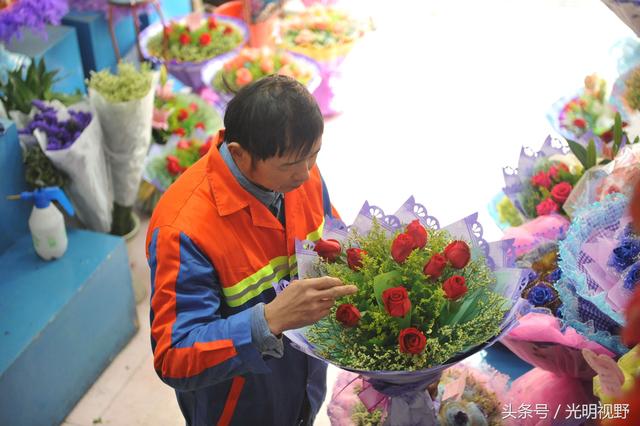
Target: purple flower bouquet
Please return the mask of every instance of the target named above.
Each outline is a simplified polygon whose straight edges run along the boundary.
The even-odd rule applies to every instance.
[[[11,0],[0,3],[5,7],[0,9],[0,42],[9,43],[13,37],[21,38],[23,28],[27,28],[41,35],[46,38],[45,26],[48,24],[58,25],[63,16],[68,12],[68,5],[66,0]]]
[[[32,113],[33,118],[21,132],[21,138],[26,143],[32,143],[34,138],[54,166],[68,175],[70,179],[68,193],[80,220],[90,229],[99,232],[108,232],[111,225],[112,193],[105,155],[102,146],[102,132],[98,121],[88,105],[84,104],[77,104],[68,109],[58,101],[48,103],[33,101],[36,108]]]

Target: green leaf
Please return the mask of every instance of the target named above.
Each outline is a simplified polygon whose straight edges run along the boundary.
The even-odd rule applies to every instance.
[[[395,270],[390,272],[378,275],[374,279],[374,290],[377,302],[382,309],[384,309],[384,304],[382,300],[382,293],[386,290],[390,288],[396,287],[401,278],[401,274],[400,271]]]
[[[613,160],[607,159],[602,159],[604,160],[600,161],[599,165],[604,165],[608,164]]]
[[[613,143],[614,149],[614,156],[617,152],[621,144],[623,133],[621,115],[618,113],[616,113],[615,118],[613,130],[614,136],[613,138],[614,144]]]
[[[576,142],[571,140],[567,140],[567,141],[572,152],[580,162],[586,170],[587,156],[587,152],[585,148]]]
[[[597,159],[597,155],[596,150],[595,143],[593,139],[591,139],[587,147],[587,161],[584,167],[585,170],[589,169],[596,165]]]

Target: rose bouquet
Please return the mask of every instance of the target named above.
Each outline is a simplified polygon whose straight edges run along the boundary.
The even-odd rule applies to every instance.
[[[89,83],[89,98],[99,117],[104,136],[104,147],[112,175],[114,196],[114,217],[111,232],[117,235],[125,235],[135,227],[135,220],[132,214],[132,207],[136,199],[145,159],[151,140],[154,94],[154,90],[157,74],[151,72],[147,64],[143,64],[139,71],[131,64],[119,63],[117,74],[112,74],[107,70],[92,73]]]
[[[248,29],[242,21],[230,17],[211,15],[205,16],[199,13],[194,13],[176,22],[172,22],[164,28],[160,22],[147,27],[141,34],[140,40],[143,56],[165,64],[169,72],[186,85],[199,90],[204,84],[201,77],[202,69],[210,60],[225,53],[239,50],[246,42],[248,35]]]
[[[192,165],[208,152],[217,137],[211,136],[207,137],[203,132],[197,130],[191,138],[181,138],[177,136],[170,137],[166,145],[162,146],[158,145],[154,145],[149,152],[146,162],[143,176],[144,180],[154,185],[160,192],[164,192],[186,169]]]
[[[333,7],[316,4],[299,13],[287,16],[281,24],[281,48],[293,51],[314,59],[320,64],[322,82],[314,93],[323,115],[328,116],[337,113],[339,109],[335,106],[333,87],[340,74],[340,65],[355,44],[365,34],[365,25],[349,16],[348,14]]]
[[[438,420],[440,425],[459,425],[463,418],[469,422],[461,424],[498,425],[502,423],[500,412],[506,399],[508,377],[485,364],[477,368],[460,363],[444,371],[439,382],[428,389],[429,396],[434,398],[438,407]],[[355,373],[343,371],[338,375],[327,410],[332,426],[366,426],[383,424],[386,416],[383,408],[376,408],[370,411],[365,404],[359,397],[370,385]]]
[[[568,149],[559,141],[548,137],[539,152],[532,152],[524,148],[521,152],[517,170],[508,167],[504,169],[505,187],[504,192],[523,216],[529,220],[541,216],[557,213],[564,214],[563,205],[583,172],[582,167],[567,153]]]
[[[570,139],[579,139],[589,133],[601,137],[609,132],[614,123],[615,108],[607,100],[606,81],[595,74],[585,77],[584,87],[577,95],[568,100],[564,98],[555,103],[548,117],[553,127],[561,134]]]
[[[102,145],[102,131],[94,113],[87,104],[78,104],[69,109],[56,100],[49,104],[39,101],[33,101],[37,111],[32,113],[32,119],[20,133],[30,155],[34,155],[32,150],[37,149],[41,150],[55,167],[67,175],[70,179],[68,193],[80,220],[90,229],[101,232],[108,232],[111,224],[112,197],[107,165]]]
[[[236,92],[244,86],[254,81],[271,74],[280,74],[294,78],[307,87],[311,94],[317,88],[321,81],[319,66],[315,61],[298,54],[266,48],[243,48],[238,55],[230,58],[225,56],[213,61],[203,69],[203,80],[212,86],[219,99],[218,105],[223,109]]]
[[[564,321],[586,337],[603,345],[619,355],[629,350],[621,341],[620,330],[624,323],[623,312],[634,289],[640,281],[640,240],[629,225],[631,219],[628,215],[629,199],[621,194],[611,194],[601,201],[577,212],[565,240],[560,243],[559,255],[561,259],[562,279],[555,284],[563,303],[561,310]]]
[[[152,123],[153,129],[152,133],[155,142],[159,144],[165,144],[171,135],[187,138],[191,137],[197,129],[208,133],[213,133],[223,126],[222,119],[216,110],[199,96],[191,93],[176,92],[172,91],[173,80],[167,80],[165,76],[157,87],[155,97]]]
[[[501,241],[490,244],[483,240],[481,228],[475,214],[440,230],[436,219],[426,215],[426,210],[410,198],[393,216],[385,216],[381,210],[366,203],[348,232],[340,221],[327,220],[321,240],[296,243],[297,272],[301,278],[323,275],[330,275],[357,286],[359,292],[334,308],[331,315],[310,327],[285,333],[299,350],[365,376],[372,385],[371,393],[379,392],[391,397],[388,413],[391,424],[415,424],[417,415],[429,419],[435,416],[432,410],[432,402],[423,392],[427,385],[436,381],[442,370],[487,346],[510,327],[522,302],[520,295],[525,271],[512,266],[508,242]]]
[[[0,40],[9,45],[13,37],[20,39],[22,35],[23,28],[27,28],[37,33],[46,39],[46,31],[45,26],[48,24],[59,25],[62,18],[68,11],[68,5],[66,0],[2,0],[0,3]]]

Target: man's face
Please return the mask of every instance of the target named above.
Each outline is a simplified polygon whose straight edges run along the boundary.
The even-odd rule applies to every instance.
[[[265,160],[261,160],[253,161],[252,167],[245,170],[247,178],[254,183],[259,185],[267,189],[284,193],[289,192],[299,187],[308,180],[310,171],[314,165],[322,144],[322,137],[315,141],[313,146],[308,155],[301,157],[293,155],[276,156]]]

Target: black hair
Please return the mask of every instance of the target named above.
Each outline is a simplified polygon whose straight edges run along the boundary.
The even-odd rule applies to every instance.
[[[229,103],[224,117],[225,141],[236,142],[251,155],[253,160],[263,160],[276,156],[292,154],[299,158],[309,154],[314,144],[323,133],[324,123],[320,110],[314,98],[301,83],[292,78],[279,75],[271,75],[244,86]]]

